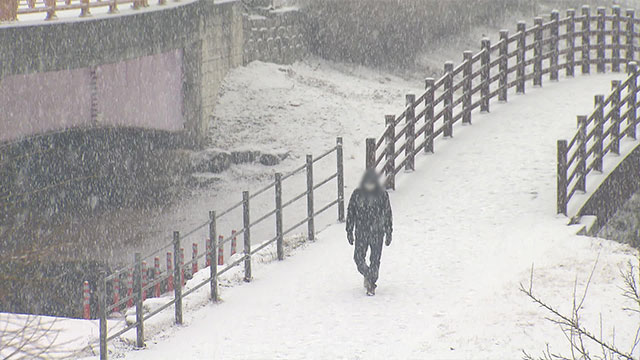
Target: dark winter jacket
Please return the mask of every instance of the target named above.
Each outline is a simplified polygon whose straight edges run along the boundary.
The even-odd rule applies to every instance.
[[[355,230],[356,238],[365,237],[380,236],[392,233],[392,212],[388,194],[382,187],[374,170],[368,170],[363,177],[360,187],[354,190],[351,196],[348,207],[346,223],[346,230],[349,234]],[[366,190],[363,185],[368,182],[372,182],[376,184],[375,189],[371,191]]]

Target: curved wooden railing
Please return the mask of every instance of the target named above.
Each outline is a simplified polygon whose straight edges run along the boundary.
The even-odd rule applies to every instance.
[[[586,177],[594,170],[599,172],[603,172],[603,159],[609,153],[620,155],[620,143],[623,138],[628,137],[636,140],[637,112],[638,105],[637,92],[637,66],[635,62],[629,62],[627,66],[628,77],[623,81],[615,80],[611,82],[611,91],[607,96],[601,95],[595,95],[595,107],[589,116],[577,116],[578,129],[571,140],[558,140],[557,145],[557,212],[567,215],[567,204],[577,191],[586,192]]]
[[[395,188],[395,178],[402,169],[415,170],[415,157],[421,152],[431,153],[435,151],[435,140],[439,137],[453,137],[455,123],[471,124],[474,111],[489,112],[491,103],[496,100],[506,102],[510,89],[515,88],[515,93],[523,93],[530,82],[535,86],[542,86],[544,77],[556,82],[562,73],[568,77],[574,76],[577,67],[582,74],[589,74],[594,64],[597,72],[602,73],[609,69],[617,73],[624,64],[629,72],[635,73],[635,65],[626,65],[634,60],[640,48],[637,44],[638,35],[636,27],[640,20],[635,18],[635,10],[627,10],[622,16],[620,7],[614,6],[609,14],[604,7],[597,8],[597,14],[593,16],[588,6],[583,6],[579,15],[571,8],[562,19],[558,11],[552,11],[548,21],[540,17],[535,18],[533,27],[528,28],[525,22],[518,22],[516,34],[511,34],[506,30],[500,31],[500,40],[492,45],[488,39],[482,39],[480,52],[464,51],[462,63],[456,66],[451,62],[444,63],[444,75],[438,79],[426,78],[426,91],[417,98],[412,94],[406,95],[406,107],[399,116],[389,115],[385,117],[386,129],[379,138],[369,138],[366,142],[366,167],[375,169],[385,177],[384,181],[387,188]],[[622,117],[632,119],[623,134],[635,134],[635,101],[630,101],[628,96],[621,94],[621,98],[615,101],[633,105],[633,113],[628,112]],[[569,174],[568,182],[583,181],[586,174],[580,169]],[[577,190],[573,186],[563,201],[564,207],[558,212],[566,212],[566,202]],[[635,83],[629,79],[621,85],[621,93],[629,90]],[[601,108],[614,104],[615,94],[603,100]],[[572,153],[568,166],[585,163],[583,157],[578,161]],[[585,154],[592,157],[602,153],[592,148]],[[587,127],[593,122],[597,115],[587,117]],[[588,143],[595,135],[591,130],[586,138]],[[617,115],[608,113],[602,119],[610,119]],[[567,148],[572,149],[579,140],[574,140]],[[597,168],[598,162],[594,165],[586,165],[586,169]],[[616,148],[615,141],[613,145],[603,148],[608,150]],[[603,136],[616,130],[602,131]],[[599,144],[603,138],[598,131]]]

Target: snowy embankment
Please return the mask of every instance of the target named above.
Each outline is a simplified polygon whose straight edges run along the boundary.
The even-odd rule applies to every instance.
[[[518,291],[520,282],[527,283],[534,265],[534,292],[565,312],[569,312],[576,279],[579,288],[584,286],[597,258],[596,269],[583,311],[583,323],[598,333],[600,313],[605,339],[615,327],[615,344],[630,344],[640,317],[620,310],[629,305],[621,295],[619,271],[634,255],[630,249],[614,242],[575,235],[577,228],[566,226],[567,218],[555,216],[555,143],[558,138],[568,138],[575,130],[575,115],[591,111],[593,94],[607,92],[611,78],[623,78],[623,74],[585,76],[546,85],[544,89],[530,89],[526,96],[511,96],[508,104],[495,104],[492,113],[474,117],[474,125],[455,130],[456,137],[436,143],[436,155],[420,156],[415,173],[400,176],[398,191],[391,194],[395,220],[394,244],[384,250],[378,294],[373,298],[365,297],[340,223],[320,232],[317,241],[283,262],[269,264],[254,272],[253,283],[222,290],[223,303],[185,313],[185,327],[171,327],[147,341],[147,350],[125,353],[130,359],[189,358],[350,358],[519,358],[522,350],[541,352],[547,343],[556,351],[567,351],[566,341],[558,328],[544,319],[546,315]],[[294,127],[300,123],[318,121],[317,132],[325,132],[327,145],[338,134],[346,136],[349,184],[353,185],[361,168],[362,139],[380,129],[373,126],[386,111],[379,111],[372,120],[367,109],[357,110],[351,102],[343,104],[345,121],[325,130],[322,114],[341,105],[332,103],[332,93],[340,93],[340,86],[326,86],[332,78],[313,79],[324,85],[325,96],[304,96],[294,74],[311,69],[309,63],[286,67],[256,63],[237,71],[235,80],[272,76],[281,83],[271,82],[260,86],[273,86],[272,91],[258,89],[242,93],[246,105],[240,113],[273,116],[256,127],[284,143],[298,143],[306,147],[305,138],[321,148],[324,135],[282,131],[282,124]],[[258,104],[271,96],[270,108],[262,111]],[[228,88],[220,103],[227,101],[233,89]]]
[[[288,66],[254,62],[245,67],[235,69],[227,76],[223,85],[215,116],[211,121],[210,148],[231,151],[251,150],[266,153],[288,154],[287,158],[276,166],[270,167],[254,163],[233,166],[222,174],[215,174],[216,181],[206,188],[194,189],[174,205],[138,220],[139,240],[120,249],[113,260],[131,262],[134,250],[147,254],[170,243],[173,231],[178,230],[185,233],[208,220],[208,211],[213,210],[220,212],[241,200],[243,190],[255,191],[273,181],[275,172],[287,173],[305,163],[305,154],[318,155],[335,146],[336,136],[344,137],[346,191],[358,182],[364,159],[364,141],[366,137],[379,135],[384,128],[384,114],[394,113],[403,105],[405,93],[422,91],[420,80],[407,81],[394,76],[363,68],[358,68],[317,60],[312,60]],[[257,218],[274,208],[274,191],[269,191],[251,200],[252,217]],[[218,232],[225,235],[242,228],[241,209],[237,210],[218,220]],[[283,182],[284,202],[305,190],[306,186],[304,173]],[[334,173],[336,169],[335,155],[332,155],[314,164],[314,180],[319,181]],[[295,203],[284,212],[284,227],[289,227],[304,218],[306,206],[304,200]],[[264,224],[252,230],[252,241],[255,245],[275,236],[274,222],[268,219]],[[317,190],[315,202],[318,208],[335,199],[336,188],[333,182]],[[208,234],[205,228],[184,241],[186,249],[191,242],[197,242],[200,249],[204,249]],[[336,220],[336,211],[327,211],[315,222],[318,230]],[[227,242],[225,257],[231,253]],[[301,227],[298,232],[305,233],[305,228]]]

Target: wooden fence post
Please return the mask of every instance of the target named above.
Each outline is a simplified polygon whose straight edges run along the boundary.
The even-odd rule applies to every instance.
[[[415,103],[415,99],[416,99],[414,94],[406,94],[406,112],[405,121],[406,125],[405,140],[406,143],[405,148],[405,155],[408,159],[405,165],[405,170],[415,170]]]
[[[582,37],[581,48],[582,48],[581,55],[582,73],[586,74],[590,73],[590,11],[590,7],[586,5],[582,7],[582,14],[583,16],[581,33]]]
[[[275,173],[275,198],[276,214],[275,212],[276,220],[276,239],[277,257],[280,261],[284,259],[283,238],[283,220],[282,197],[282,173]]]
[[[81,12],[79,16],[82,17],[87,17],[91,16],[91,14],[89,4],[89,0],[81,0]]]
[[[566,45],[567,51],[565,56],[566,62],[566,76],[574,76],[575,72],[575,10],[570,8],[567,12],[566,35]]]
[[[603,167],[603,158],[604,154],[603,149],[603,139],[604,117],[604,95],[595,95],[594,100],[594,104],[596,108],[595,116],[594,121],[595,125],[594,132],[594,138],[595,142],[594,147],[594,169],[602,173]]]
[[[144,333],[143,316],[143,312],[142,267],[142,262],[141,253],[137,252],[134,256],[135,257],[134,280],[135,303],[136,309],[135,308],[136,316],[136,346],[140,348],[144,347]]]
[[[385,189],[395,189],[395,156],[394,158],[395,150],[395,125],[396,119],[394,115],[385,115],[385,122],[387,129],[385,135],[386,148],[385,157],[385,172],[386,176]]]
[[[56,14],[55,15],[56,7],[56,1],[54,0],[45,0],[45,3],[48,8],[45,19],[45,21],[54,20],[58,18]]]
[[[244,239],[244,270],[245,274],[244,279],[245,282],[249,282],[252,280],[251,257],[251,248],[250,225],[250,206],[249,191],[243,191],[243,225],[244,229],[243,233]]]
[[[567,144],[567,140],[558,140],[557,143],[557,213],[566,215],[567,213]]]
[[[598,14],[597,23],[597,73],[605,73],[605,32],[606,18],[605,20],[606,12],[606,8],[602,7],[598,7],[597,10],[597,16]]]
[[[174,273],[174,297],[175,301],[174,305],[175,311],[175,324],[182,324],[183,320],[182,311],[182,286],[183,286],[181,278],[182,268],[179,258],[180,250],[181,250],[180,243],[180,235],[178,231],[174,231],[173,235]]]
[[[308,233],[308,240],[313,241],[315,233],[314,220],[314,192],[313,187],[314,183],[313,178],[313,155],[307,155],[306,157],[307,193],[307,197]]]
[[[634,39],[635,35],[635,31],[634,27],[635,23],[635,11],[632,9],[627,9],[625,13],[626,15],[626,26],[625,39],[626,51],[625,55],[627,63],[628,64],[634,60],[635,48]]]
[[[434,99],[435,88],[434,86],[435,82],[435,78],[426,78],[425,81],[426,92],[425,97],[425,122],[426,126],[425,135],[425,153],[434,153],[434,141],[433,137],[434,129],[434,105],[433,107]]]
[[[517,81],[516,92],[525,94],[525,71],[526,51],[525,52],[526,45],[526,23],[521,21],[517,23],[517,30],[519,34],[517,44],[518,48],[517,53],[517,64],[516,75]]]
[[[0,0],[0,21],[13,21],[17,20],[18,1],[10,0]]]
[[[365,166],[367,170],[376,168],[375,167],[376,157],[376,139],[374,138],[368,138],[367,137],[366,142]]]
[[[619,80],[613,80],[611,83],[612,92],[611,109],[611,142],[612,146],[611,151],[615,154],[620,154],[620,113],[621,115],[620,107],[620,103],[621,91],[620,87],[621,83]]]
[[[587,116],[577,116],[578,128],[578,139],[577,143],[578,147],[577,151],[578,153],[577,160],[578,162],[576,168],[579,175],[576,184],[576,188],[582,191],[586,191],[586,157],[587,149],[586,151],[587,143],[586,145],[587,129]]]
[[[472,119],[471,112],[472,98],[471,94],[472,88],[472,81],[471,77],[473,72],[473,64],[472,59],[473,55],[473,51],[464,51],[463,56],[464,61],[463,78],[463,95],[462,93],[463,100],[462,107],[463,115],[462,122],[465,124],[471,124]],[[427,83],[427,88],[433,89],[430,92],[430,103],[432,104],[434,99],[433,92],[434,79],[431,79],[431,81]],[[433,119],[433,107],[431,107],[430,115],[431,115],[430,119]],[[431,139],[431,152],[433,152],[433,139]],[[432,120],[431,133],[433,133],[433,122]]]
[[[207,256],[210,268],[210,295],[212,301],[217,302],[219,298],[218,288],[217,273],[217,263],[216,259],[217,249],[217,243],[216,239],[217,235],[217,220],[215,211],[209,211],[209,246]]]
[[[338,211],[338,222],[344,222],[345,220],[344,180],[344,166],[343,143],[343,137],[336,137],[336,149],[337,171],[337,189]]]
[[[542,86],[542,42],[543,28],[542,30],[543,23],[543,19],[540,17],[536,17],[534,20],[535,31],[534,32],[534,71],[533,86]]]
[[[621,10],[619,6],[615,5],[612,8],[613,17],[612,24],[612,33],[611,38],[613,47],[611,51],[612,57],[612,71],[616,72],[620,72],[620,28]]]
[[[106,275],[103,271],[100,275],[98,294],[99,309],[99,337],[100,342],[99,346],[100,354],[100,360],[106,360],[108,355],[107,342],[107,328],[106,293],[107,288],[105,279]]]
[[[550,65],[550,80],[554,81],[558,80],[558,70],[559,48],[559,13],[557,10],[553,10],[550,17],[552,22],[550,30],[551,35],[550,44],[551,48]]]
[[[481,58],[481,64],[482,68],[481,73],[481,84],[482,82],[481,91],[481,103],[480,112],[489,112],[489,104],[490,100],[489,96],[490,92],[490,81],[489,83],[490,75],[490,40],[486,38],[481,41],[481,45],[483,52]],[[451,70],[453,70],[453,64],[451,64]],[[451,109],[447,112],[452,113]],[[451,86],[453,82],[451,78]],[[451,103],[449,103],[450,108]]]
[[[636,135],[637,107],[636,102],[637,104],[637,65],[635,61],[627,63],[627,71],[630,77],[629,82],[628,98],[627,105],[628,109],[627,114],[628,134],[632,139],[636,139]]]
[[[444,65],[445,78],[443,83],[444,87],[444,95],[443,108],[444,106],[443,119],[444,127],[443,136],[453,137],[452,106],[452,102],[453,94],[452,90],[453,86],[453,78],[452,74],[453,68],[453,62],[447,61]]]
[[[501,42],[499,52],[500,59],[499,66],[499,71],[500,75],[499,82],[500,91],[498,100],[505,102],[507,101],[508,79],[508,42],[509,34],[508,30],[500,30],[500,40]]]

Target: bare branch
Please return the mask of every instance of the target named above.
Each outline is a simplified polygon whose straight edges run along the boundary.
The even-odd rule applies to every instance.
[[[529,287],[525,287],[521,282],[519,289],[535,303],[553,315],[550,321],[560,326],[565,336],[571,345],[572,359],[578,359],[575,352],[579,352],[579,359],[592,359],[585,343],[586,339],[600,346],[603,353],[602,358],[606,360],[608,352],[610,358],[615,357],[626,360],[634,360],[632,357],[633,351],[638,345],[638,339],[640,336],[640,327],[638,330],[631,352],[626,353],[618,349],[615,345],[615,330],[614,333],[613,342],[609,343],[603,340],[601,324],[600,337],[598,337],[580,325],[580,312],[586,300],[590,283],[591,283],[597,264],[598,260],[597,258],[590,274],[579,302],[577,299],[577,279],[574,284],[573,308],[570,316],[565,315],[552,306],[542,300],[533,293],[533,268],[532,268]],[[547,351],[542,359],[546,360],[546,354],[552,355],[547,346]],[[526,360],[534,359],[524,351]],[[561,359],[564,357],[559,356],[554,358]]]

